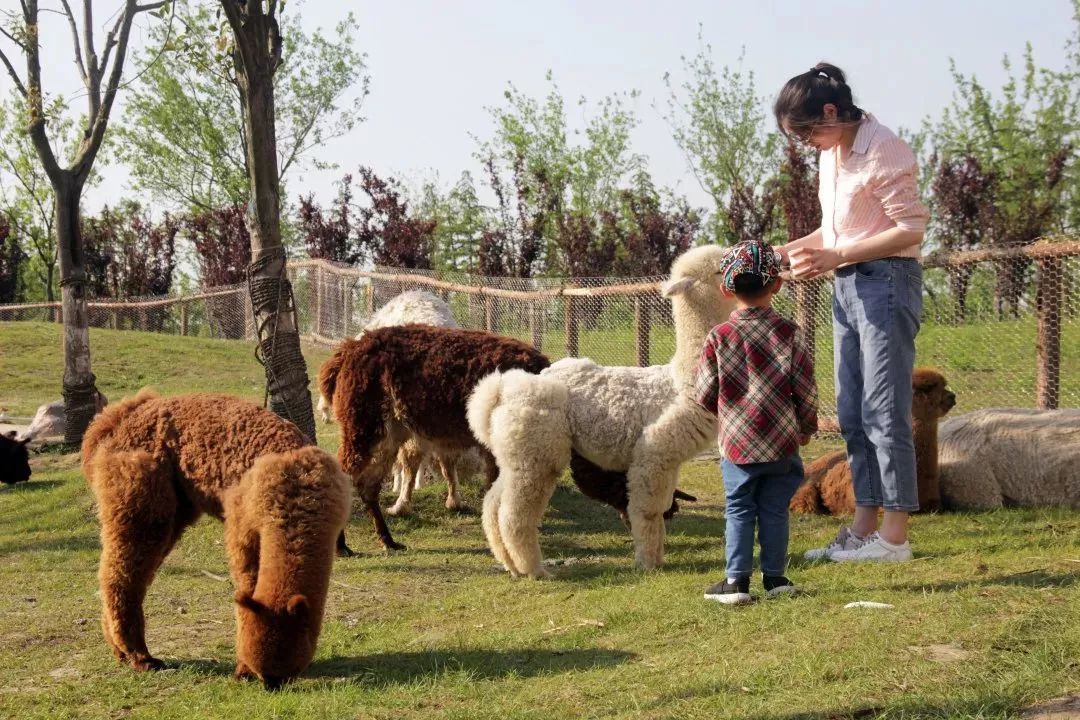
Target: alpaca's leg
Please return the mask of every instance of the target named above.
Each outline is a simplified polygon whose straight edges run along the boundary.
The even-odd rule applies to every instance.
[[[422,454],[417,444],[413,441],[408,441],[402,445],[398,452],[395,467],[395,478],[400,468],[400,476],[399,495],[397,501],[387,510],[387,514],[393,516],[403,516],[409,514],[412,509],[412,497],[414,490],[413,478],[417,473],[422,461]]]
[[[448,510],[455,511],[464,510],[465,506],[459,494],[457,468],[458,453],[453,452],[449,453],[439,453],[436,458],[440,471],[447,483],[447,494],[445,506]]]
[[[389,434],[375,448],[370,460],[360,473],[354,476],[354,483],[369,515],[372,519],[378,539],[386,550],[405,550],[405,546],[394,541],[385,520],[379,501],[379,497],[383,481],[397,454],[402,441]]]
[[[544,567],[539,541],[539,527],[558,480],[558,471],[541,467],[528,470],[517,468],[502,490],[499,508],[499,533],[514,565],[520,573],[538,580],[549,575]]]
[[[502,484],[496,481],[487,492],[484,498],[482,512],[482,526],[490,548],[497,561],[515,578],[521,575],[512,559],[503,541],[499,527],[500,504],[502,489]]]
[[[432,473],[430,460],[431,456],[429,453],[425,453],[421,458],[413,479],[414,489],[419,489],[429,482],[431,472]]]
[[[653,424],[646,428],[634,449],[632,462],[627,474],[629,499],[628,510],[635,547],[635,564],[644,569],[656,569],[663,563],[665,533],[664,512],[670,507],[678,479],[678,472],[681,464],[712,442],[715,431],[715,419],[704,410],[689,400],[680,399],[666,410]]]
[[[108,477],[95,476],[94,483],[101,519],[102,549],[99,572],[103,633],[118,659],[140,670],[161,670],[165,664],[148,653],[145,638],[144,598],[157,570],[186,527],[197,517],[198,513],[178,499],[167,471],[144,453],[122,453],[97,466],[110,473]]]

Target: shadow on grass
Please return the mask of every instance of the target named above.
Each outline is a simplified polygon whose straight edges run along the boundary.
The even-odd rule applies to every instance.
[[[753,720],[867,720],[881,718],[997,718],[1014,717],[1015,703],[1005,698],[989,697],[983,699],[968,701],[944,701],[940,703],[899,703],[888,706],[876,706],[864,705],[847,709],[824,711],[813,711],[789,713],[769,713],[751,716]]]
[[[473,679],[496,679],[508,677],[528,677],[546,674],[608,668],[624,663],[634,658],[634,654],[624,651],[600,649],[521,649],[517,650],[491,649],[466,649],[386,653],[356,657],[333,657],[314,662],[304,676],[316,678],[350,678],[356,683],[371,687],[410,684],[425,678],[433,678],[449,673],[462,673]]]
[[[952,592],[956,590],[974,587],[1009,586],[1026,587],[1036,589],[1055,587],[1059,588],[1071,586],[1080,581],[1080,571],[1061,573],[1051,572],[1047,569],[1037,569],[1013,574],[934,583],[906,583],[891,586],[891,589],[917,592],[930,591]]]
[[[0,495],[5,494],[27,494],[47,491],[66,484],[62,481],[58,480],[35,480],[32,475],[30,481],[11,485],[4,484],[0,486]]]
[[[17,538],[6,542],[0,542],[0,556],[17,553],[30,553],[40,551],[67,551],[96,550],[100,549],[99,537],[95,534],[86,534],[63,537],[48,537],[31,540]]]
[[[398,685],[406,685],[452,673],[461,673],[473,680],[490,680],[511,677],[529,677],[548,674],[610,668],[634,659],[634,654],[616,650],[594,649],[527,649],[513,650],[491,649],[464,649],[382,653],[355,657],[337,656],[315,661],[296,684],[287,685],[285,689],[306,690],[320,690],[323,683],[305,684],[304,680],[344,680],[370,688],[383,688]],[[203,674],[231,677],[236,663],[204,659],[171,661],[168,666],[182,670],[187,669]]]

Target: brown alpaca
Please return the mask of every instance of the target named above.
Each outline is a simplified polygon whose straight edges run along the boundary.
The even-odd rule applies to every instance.
[[[926,368],[919,368],[913,372],[913,434],[920,509],[924,511],[939,509],[941,504],[938,477],[938,421],[952,409],[956,402],[954,393],[946,387],[947,381],[939,372]],[[855,509],[855,504],[850,467],[847,461],[846,450],[837,450],[816,459],[805,467],[806,480],[793,497],[789,507],[793,512],[812,514],[852,514]]]
[[[478,444],[466,422],[465,403],[480,379],[493,372],[519,368],[535,374],[550,364],[545,356],[522,341],[478,331],[411,324],[369,330],[358,340],[345,340],[320,369],[319,382],[322,395],[330,400],[341,432],[339,455],[342,468],[352,476],[358,493],[373,520],[379,541],[388,549],[404,549],[392,538],[378,502],[381,486],[403,442],[415,438],[421,451],[449,457],[473,447],[482,450],[488,469],[488,486],[494,481],[497,471],[489,453]],[[348,554],[343,538],[339,540],[339,553]]]
[[[307,447],[300,431],[292,424],[251,403],[226,395],[193,395],[163,398],[145,390],[105,409],[89,426],[82,445],[82,469],[96,500],[101,526],[102,551],[99,572],[104,636],[119,660],[143,671],[165,667],[146,647],[143,600],[154,575],[185,529],[205,513],[225,520],[230,566],[237,586],[238,622],[238,676],[257,675],[270,687],[295,675],[307,666],[319,631],[334,539],[345,525],[349,504],[349,484],[332,457],[314,447]]]

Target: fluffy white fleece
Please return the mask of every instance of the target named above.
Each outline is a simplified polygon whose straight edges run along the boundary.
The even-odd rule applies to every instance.
[[[479,384],[469,402],[468,419],[475,436],[495,455],[500,477],[484,500],[483,523],[492,551],[513,576],[544,577],[537,529],[558,478],[568,462],[570,447],[605,470],[627,471],[630,519],[637,565],[650,570],[662,564],[665,528],[662,513],[670,506],[680,465],[716,441],[716,418],[691,399],[691,374],[709,330],[728,316],[735,305],[719,292],[716,276],[725,250],[717,245],[690,249],[674,261],[670,278],[663,286],[663,294],[672,299],[676,333],[676,355],[668,365],[647,367],[604,367],[586,358],[561,360],[537,376],[517,371],[491,375]]]
[[[943,506],[955,509],[989,509],[1007,506],[1062,506],[1080,508],[1080,409],[1042,411],[1023,408],[989,408],[962,415],[944,422],[939,429],[939,473]]]

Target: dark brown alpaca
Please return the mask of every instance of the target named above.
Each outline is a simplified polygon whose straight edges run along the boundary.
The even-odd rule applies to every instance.
[[[29,465],[29,456],[27,446],[30,439],[17,440],[15,430],[5,435],[0,435],[0,482],[7,484],[13,484],[28,481],[31,475],[31,469]]]
[[[477,331],[412,324],[368,330],[359,340],[345,340],[320,369],[319,382],[322,395],[330,400],[341,432],[339,458],[343,469],[352,476],[358,493],[372,519],[381,544],[389,550],[405,547],[393,540],[378,502],[379,493],[401,444],[414,437],[423,451],[450,454],[474,447],[482,450],[489,464],[488,484],[494,483],[495,466],[488,453],[477,443],[468,426],[465,413],[466,401],[477,383],[489,373],[517,368],[536,374],[550,364],[546,356],[519,340]],[[339,553],[347,554],[343,536],[339,541]]]
[[[955,394],[947,388],[944,376],[929,368],[918,368],[913,373],[913,434],[920,509],[926,511],[939,509],[941,504],[938,477],[938,421],[948,413],[956,403]],[[852,514],[855,508],[851,474],[845,450],[837,450],[816,459],[806,466],[806,480],[792,499],[789,507],[793,512],[811,514]]]
[[[195,395],[161,398],[146,390],[107,408],[88,427],[82,447],[82,467],[97,504],[101,527],[102,552],[99,572],[104,636],[119,660],[141,670],[161,669],[165,665],[149,653],[145,640],[144,596],[158,568],[185,530],[204,513],[225,521],[226,547],[236,588],[238,677],[256,675],[270,688],[302,672],[310,661],[318,635],[335,541],[348,517],[350,483],[333,458],[315,447],[308,447],[296,426],[249,402],[223,395]]]

